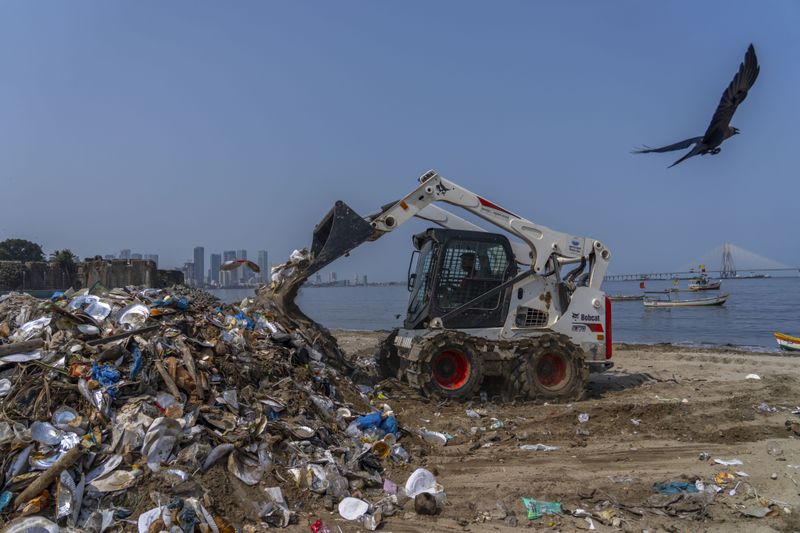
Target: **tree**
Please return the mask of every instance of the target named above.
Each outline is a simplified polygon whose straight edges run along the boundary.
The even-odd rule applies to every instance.
[[[69,267],[74,266],[78,259],[78,257],[68,249],[62,250],[57,250],[51,253],[50,258],[51,262],[65,267]]]
[[[44,261],[44,254],[40,245],[30,241],[22,239],[8,239],[0,242],[0,260],[13,261]]]

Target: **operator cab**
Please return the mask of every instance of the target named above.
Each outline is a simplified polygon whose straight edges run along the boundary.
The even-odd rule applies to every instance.
[[[411,294],[404,328],[409,329],[423,329],[428,327],[431,318],[442,317],[444,328],[478,328],[502,326],[510,303],[511,287],[466,306],[480,296],[497,287],[517,274],[517,267],[508,238],[502,235],[476,231],[467,231],[432,228],[413,237],[414,251],[409,265],[408,288]]]

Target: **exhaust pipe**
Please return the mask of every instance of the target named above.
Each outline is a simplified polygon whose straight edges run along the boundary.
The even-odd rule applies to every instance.
[[[370,223],[358,214],[342,201],[337,201],[334,206],[314,229],[311,250],[311,261],[306,271],[309,275],[320,270],[330,263],[347,253],[371,237],[374,231]]]

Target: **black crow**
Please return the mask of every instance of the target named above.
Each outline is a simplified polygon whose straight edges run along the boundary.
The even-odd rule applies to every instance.
[[[731,119],[738,106],[744,101],[750,89],[755,82],[760,70],[753,45],[751,43],[746,52],[744,62],[740,64],[738,71],[722,96],[719,104],[704,135],[700,137],[691,138],[666,146],[658,148],[650,148],[646,146],[633,152],[637,153],[666,152],[683,149],[695,145],[689,152],[672,164],[668,169],[695,155],[718,154],[721,150],[720,146],[722,142],[730,137],[739,133],[738,129],[729,125]]]

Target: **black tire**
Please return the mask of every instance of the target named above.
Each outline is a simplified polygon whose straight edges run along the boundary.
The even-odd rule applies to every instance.
[[[506,393],[510,400],[529,400],[533,398],[531,391],[530,382],[528,375],[528,359],[527,354],[519,354],[510,362],[510,368],[506,383]]]
[[[527,382],[524,388],[530,398],[545,401],[580,401],[585,395],[587,390],[589,371],[583,350],[574,344],[565,335],[553,335],[547,334],[532,340],[530,350],[525,357],[527,369]]]
[[[424,383],[423,390],[427,395],[453,399],[466,400],[471,398],[479,391],[483,378],[480,353],[469,341],[458,336],[445,334],[432,339],[424,357],[425,363],[422,367],[422,375]]]
[[[400,379],[402,374],[403,366],[402,361],[398,354],[397,349],[394,343],[398,330],[396,329],[381,343],[379,351],[376,357],[376,368],[379,378],[383,379],[394,378]]]

